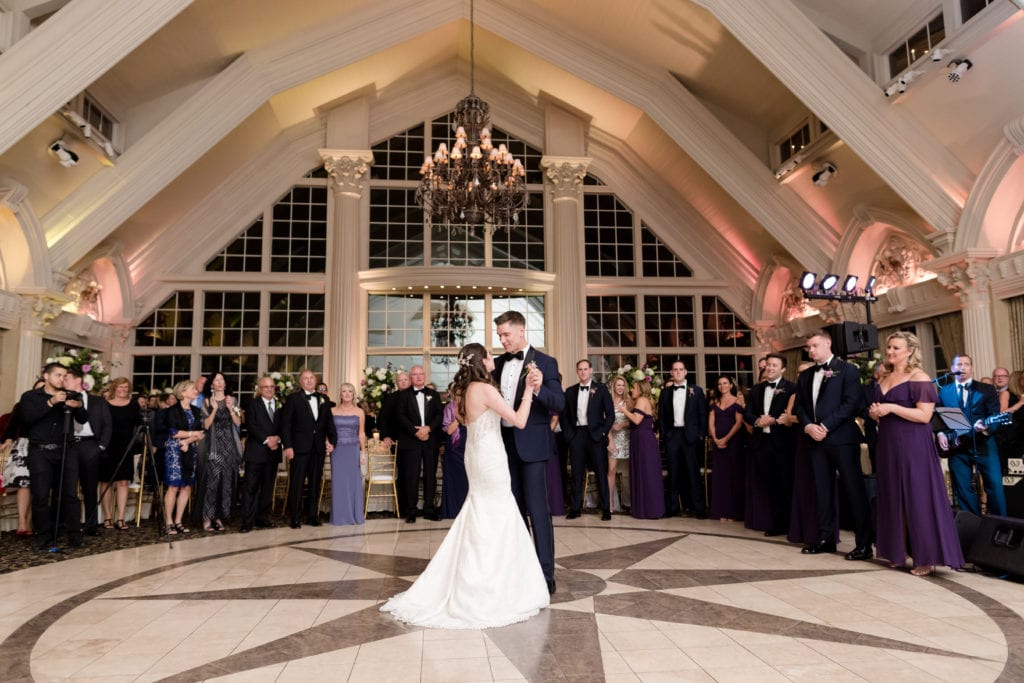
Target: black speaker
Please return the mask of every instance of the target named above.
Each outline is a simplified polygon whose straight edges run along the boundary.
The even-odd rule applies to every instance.
[[[1024,520],[995,516],[982,517],[979,528],[966,558],[970,562],[987,568],[996,569],[1020,576],[1024,576]]]
[[[978,533],[981,523],[982,518],[967,510],[960,510],[956,512],[955,523],[962,553],[966,557]]]
[[[1013,518],[1024,518],[1024,477],[1011,475],[1003,476],[1003,483],[1006,502],[1006,508],[1007,516]]]
[[[843,357],[854,354],[878,349],[878,331],[876,325],[851,322],[843,322],[832,325],[827,328],[832,338],[832,350],[835,355]]]

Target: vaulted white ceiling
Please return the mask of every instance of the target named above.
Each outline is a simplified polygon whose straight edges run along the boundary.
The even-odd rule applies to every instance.
[[[117,248],[129,262],[146,254],[164,232],[181,223],[218,186],[275,150],[316,130],[322,109],[359,92],[371,98],[371,143],[451,107],[469,88],[469,0],[289,0],[196,0],[89,85],[89,90],[121,120],[125,130],[124,154],[111,168],[87,153],[73,170],[58,167],[45,148],[68,127],[59,116],[48,117],[0,155],[0,174],[28,187],[32,208],[40,216],[56,267],[74,269],[92,250]],[[819,153],[842,169],[827,189],[812,185],[813,159],[779,183],[769,167],[769,147],[811,111],[705,8],[687,0],[620,1],[616,0],[479,0],[476,7],[476,80],[480,94],[517,112],[506,117],[494,106],[496,123],[542,148],[543,101],[551,97],[586,116],[609,166],[625,163],[667,192],[659,212],[690,217],[661,229],[676,231],[668,240],[722,252],[702,257],[720,278],[735,278],[752,298],[760,270],[777,263],[822,268],[829,266],[859,207],[874,207],[922,221],[907,198],[905,173],[930,173],[929,168],[879,170],[876,158],[838,139]],[[923,137],[965,169],[957,178],[979,173],[1008,120],[1024,112],[1024,70],[1006,64],[1019,54],[1024,22],[1013,16],[973,44],[986,57],[956,89],[934,75],[883,110],[873,100],[869,114],[917,124]],[[934,4],[918,0],[868,0],[855,6],[823,0],[794,0],[796,7],[831,36],[867,54],[926,16]],[[1000,93],[990,105],[975,106],[986,91]]]

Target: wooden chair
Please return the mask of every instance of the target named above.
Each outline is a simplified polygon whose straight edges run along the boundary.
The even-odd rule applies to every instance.
[[[364,517],[368,512],[370,498],[382,498],[389,499],[393,502],[395,515],[398,516],[399,510],[396,481],[397,474],[396,469],[397,442],[394,442],[389,450],[381,441],[370,441],[367,445],[367,480],[364,507]]]

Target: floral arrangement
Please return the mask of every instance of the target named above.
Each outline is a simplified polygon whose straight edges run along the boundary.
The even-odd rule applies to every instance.
[[[103,391],[110,379],[109,368],[99,357],[99,353],[87,348],[69,348],[53,357],[47,357],[46,364],[56,362],[68,368],[75,368],[81,371],[83,375],[83,389],[87,392],[93,392],[98,393]]]
[[[874,369],[877,364],[883,362],[883,358],[880,352],[876,351],[865,356],[850,356],[847,360],[858,368],[861,383],[866,385],[873,377]]]
[[[389,361],[384,367],[367,366],[364,370],[364,376],[360,383],[361,392],[360,399],[367,402],[375,411],[379,413],[384,395],[395,390],[397,373],[406,370],[401,366],[396,370]]]
[[[656,403],[659,397],[664,384],[663,380],[657,372],[657,367],[653,365],[645,365],[639,368],[633,368],[631,365],[627,364],[620,367],[606,377],[606,382],[616,375],[621,375],[626,379],[627,383],[630,388],[637,382],[650,382],[653,399]]]

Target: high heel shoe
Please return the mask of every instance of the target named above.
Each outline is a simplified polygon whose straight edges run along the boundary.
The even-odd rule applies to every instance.
[[[910,572],[913,576],[923,577],[931,575],[935,570],[934,566],[919,566],[911,569]]]

